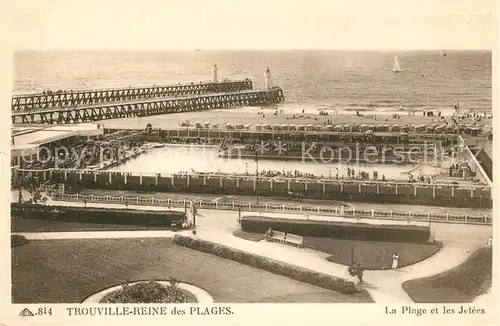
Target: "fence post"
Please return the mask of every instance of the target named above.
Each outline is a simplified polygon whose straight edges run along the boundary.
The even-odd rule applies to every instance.
[[[268,204],[265,204],[265,210],[268,211],[269,211],[269,209]]]
[[[374,216],[374,209],[371,209],[371,217],[373,220]]]
[[[139,198],[137,195],[136,200],[136,204],[139,204]]]
[[[302,205],[299,206],[299,211],[302,212]]]
[[[391,220],[393,217],[393,212],[391,209],[390,214]]]
[[[216,208],[218,208],[218,201],[216,201],[215,204]]]
[[[282,209],[284,213],[285,211],[285,205],[283,203]]]
[[[427,213],[428,219],[429,224],[431,219],[430,216],[430,212]]]
[[[467,214],[464,215],[465,219],[465,222],[468,222],[468,218]]]
[[[233,201],[232,203],[232,207],[234,210],[235,206],[235,203]],[[200,202],[201,204],[201,201]]]
[[[156,204],[155,203],[155,198],[153,197],[152,196],[151,201],[152,205]]]
[[[449,219],[449,214],[447,211],[446,216],[446,221],[450,220]]]

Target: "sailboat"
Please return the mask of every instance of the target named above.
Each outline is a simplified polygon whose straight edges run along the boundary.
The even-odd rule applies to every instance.
[[[396,54],[394,57],[394,62],[393,71],[394,73],[398,73],[402,72],[402,68],[401,70],[399,62],[398,60],[398,56]]]

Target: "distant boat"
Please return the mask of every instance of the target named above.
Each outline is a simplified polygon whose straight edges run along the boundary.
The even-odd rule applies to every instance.
[[[394,57],[394,62],[393,71],[394,73],[398,73],[402,72],[402,69],[400,68],[399,59],[398,61],[398,57],[396,54]]]

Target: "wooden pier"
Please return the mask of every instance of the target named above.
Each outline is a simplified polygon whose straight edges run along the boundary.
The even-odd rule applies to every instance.
[[[122,102],[88,105],[70,108],[62,108],[54,110],[46,110],[31,112],[12,113],[12,124],[69,124],[90,122],[109,119],[142,117],[165,114],[197,111],[229,107],[246,106],[256,106],[284,102],[284,97],[282,89],[278,87],[274,87],[269,90],[262,91],[250,90],[243,90],[231,92],[162,99],[156,99]],[[248,87],[252,81],[248,81],[249,84],[243,85],[240,87]]]
[[[206,82],[184,84],[141,87],[117,88],[86,90],[60,91],[50,91],[41,93],[17,95],[12,96],[12,112],[21,112],[29,110],[47,110],[53,108],[63,108],[86,105],[92,105],[102,103],[139,100],[158,98],[208,94],[213,93],[222,93],[252,90],[253,87],[251,79],[236,81]]]

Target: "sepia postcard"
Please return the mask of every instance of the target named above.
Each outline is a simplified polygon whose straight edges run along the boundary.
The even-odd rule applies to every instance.
[[[498,188],[493,182],[494,140],[498,94],[497,4],[489,1],[331,1],[127,0],[21,0],[4,2],[0,11],[2,128],[1,137],[3,225],[1,229],[0,326],[32,325],[498,325],[498,261],[492,253],[499,237],[493,226],[498,204],[493,200]]]

